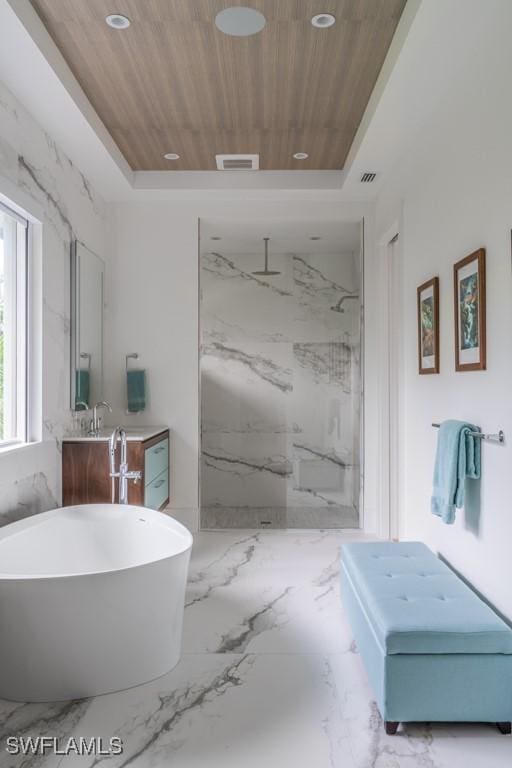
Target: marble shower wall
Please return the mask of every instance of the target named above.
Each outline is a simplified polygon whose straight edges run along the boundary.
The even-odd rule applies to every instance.
[[[0,455],[0,525],[57,506],[61,499],[61,438],[72,426],[72,414],[69,407],[70,305],[70,243],[75,237],[104,258],[105,254],[104,243],[106,206],[87,180],[4,85],[0,82],[0,192],[39,219],[42,225],[42,346],[43,368],[42,393],[42,441]]]
[[[201,257],[201,422],[202,444],[201,479],[201,522],[203,527],[348,527],[358,526],[360,414],[360,275],[358,254],[279,254],[271,252],[271,268],[281,272],[276,276],[258,276],[251,273],[261,267],[261,253],[235,256],[204,252]],[[342,312],[332,310],[343,299],[341,304]]]

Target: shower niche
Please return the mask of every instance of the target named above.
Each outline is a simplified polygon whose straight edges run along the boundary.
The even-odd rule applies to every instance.
[[[361,489],[361,295],[362,255],[360,223],[257,221],[253,222],[201,221],[200,264],[201,524],[202,528],[325,528],[358,527]]]

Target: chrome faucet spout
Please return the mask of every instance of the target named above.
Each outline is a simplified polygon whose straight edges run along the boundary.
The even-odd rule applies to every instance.
[[[104,401],[100,401],[95,404],[93,411],[93,417],[91,423],[90,434],[97,437],[99,435],[101,423],[101,418],[98,413],[99,408],[105,408],[112,414],[112,407],[108,402]]]

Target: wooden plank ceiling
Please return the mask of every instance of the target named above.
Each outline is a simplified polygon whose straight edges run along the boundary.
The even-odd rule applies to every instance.
[[[406,0],[31,0],[49,32],[133,170],[215,170],[215,153],[259,153],[261,169],[269,170],[341,169],[386,55]],[[218,11],[233,5],[251,6],[264,14],[268,22],[261,33],[245,38],[226,36],[213,23]],[[127,30],[112,30],[104,21],[110,13],[125,14],[132,22]],[[310,21],[313,14],[334,13],[337,23],[329,29],[315,29]],[[171,163],[162,156],[169,152],[179,153],[180,159]],[[306,161],[292,159],[295,152],[308,152]]]

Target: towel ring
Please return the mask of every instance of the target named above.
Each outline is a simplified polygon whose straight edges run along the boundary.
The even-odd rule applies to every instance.
[[[128,369],[129,364],[129,362],[128,364],[129,359],[133,359],[137,360],[139,358],[139,354],[137,353],[130,353],[125,356],[126,366],[126,372],[128,372],[129,368]]]

